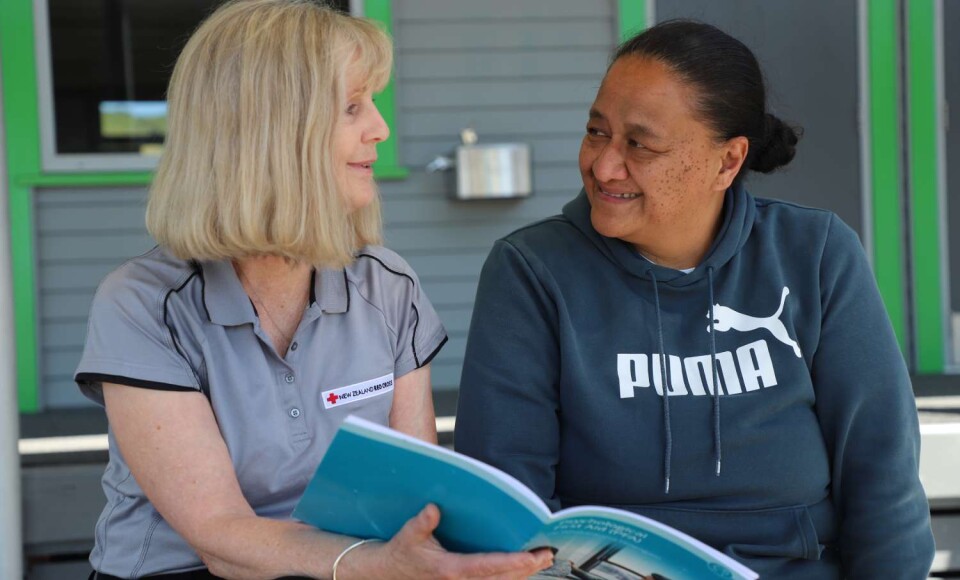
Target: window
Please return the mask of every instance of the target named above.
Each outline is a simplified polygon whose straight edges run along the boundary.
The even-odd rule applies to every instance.
[[[220,4],[220,0],[37,0],[38,28],[50,42],[40,48],[39,61],[41,116],[45,169],[149,169],[155,166],[166,132],[165,91],[178,54],[196,26]],[[350,11],[350,0],[330,2],[343,11]]]

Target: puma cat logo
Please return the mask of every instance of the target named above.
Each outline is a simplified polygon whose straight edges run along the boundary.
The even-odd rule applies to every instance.
[[[767,329],[776,339],[788,346],[792,347],[797,357],[802,357],[799,345],[789,335],[785,326],[779,319],[784,307],[786,298],[790,292],[788,287],[783,287],[780,306],[774,314],[768,317],[754,317],[740,313],[728,307],[718,304],[714,304],[714,329],[719,332],[725,332],[732,329],[742,332],[763,328]],[[710,332],[711,328],[708,324],[706,331]],[[709,311],[706,318],[710,318]]]

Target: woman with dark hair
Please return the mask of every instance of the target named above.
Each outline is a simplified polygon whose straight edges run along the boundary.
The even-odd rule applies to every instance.
[[[686,20],[659,24],[623,44],[614,56],[590,112],[579,156],[584,189],[560,214],[519,230],[494,244],[481,278],[462,374],[456,448],[513,474],[555,508],[586,504],[614,506],[653,517],[726,552],[768,578],[925,578],[934,554],[928,507],[918,476],[919,429],[909,376],[857,234],[830,212],[751,196],[742,185],[747,171],[770,172],[791,162],[800,132],[766,111],[764,82],[755,56],[740,42],[712,26]]]

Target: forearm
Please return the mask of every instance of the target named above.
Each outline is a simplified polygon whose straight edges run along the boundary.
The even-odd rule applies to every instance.
[[[314,578],[330,578],[334,561],[341,552],[357,540],[354,538],[327,533],[300,523],[274,520],[255,516],[231,516],[212,518],[204,523],[189,540],[213,575],[240,580],[254,580],[276,578],[284,576],[306,576]],[[376,576],[375,561],[363,557],[359,552],[342,563],[340,578]]]

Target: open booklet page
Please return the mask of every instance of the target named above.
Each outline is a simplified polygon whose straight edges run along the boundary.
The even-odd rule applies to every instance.
[[[551,577],[633,579],[661,577],[671,580],[694,578],[754,579],[757,575],[735,561],[673,528],[628,512],[595,506],[571,508],[552,515],[544,503],[524,485],[506,473],[473,459],[435,445],[428,444],[382,426],[351,416],[342,424],[292,516],[321,529],[362,538],[389,539],[429,502],[438,505],[442,517],[435,535],[445,548],[460,552],[514,551],[543,547],[554,548],[558,565],[546,573]]]
[[[756,574],[744,566],[718,553],[707,545],[655,521],[622,511],[595,506],[568,508],[555,514],[553,519],[525,547],[529,549],[540,547],[552,547],[555,553],[555,566],[537,577],[549,578],[554,577],[594,580],[617,580],[742,579],[758,578]]]

